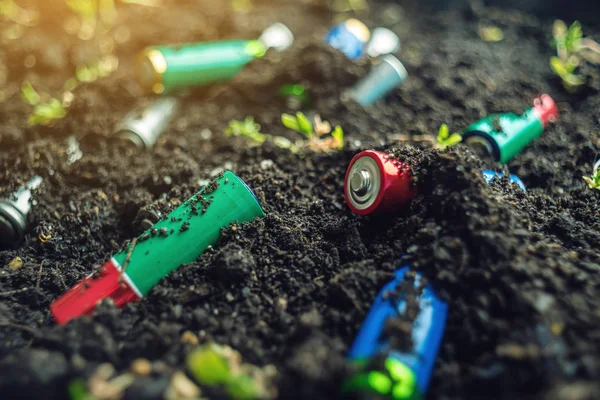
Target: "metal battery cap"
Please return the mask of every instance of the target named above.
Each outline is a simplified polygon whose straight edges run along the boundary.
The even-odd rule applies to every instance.
[[[364,156],[360,158],[353,164],[348,173],[347,187],[348,199],[355,208],[362,210],[369,208],[373,205],[379,193],[381,182],[381,174],[378,166],[376,162],[373,158]]]

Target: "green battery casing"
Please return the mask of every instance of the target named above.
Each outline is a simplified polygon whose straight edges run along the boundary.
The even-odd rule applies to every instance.
[[[508,162],[518,154],[530,143],[542,134],[544,127],[538,116],[531,108],[520,116],[512,113],[498,114],[493,114],[477,121],[466,128],[463,132],[463,141],[468,142],[469,138],[474,137],[479,137],[483,139],[491,145],[496,160],[503,164]]]
[[[248,222],[264,216],[261,206],[252,192],[241,179],[228,170],[217,180],[218,186],[213,183],[204,188],[157,223],[150,229],[138,237],[136,244],[133,248],[124,272],[140,294],[144,296],[163,278],[183,264],[193,262],[210,246],[215,244],[220,236],[221,230],[234,222]],[[125,263],[130,249],[126,248],[112,258],[122,267]],[[207,207],[202,205],[211,202]]]
[[[145,49],[140,56],[138,78],[143,86],[158,94],[174,92],[185,88],[196,87],[208,84],[230,80],[234,77],[251,61],[266,54],[266,47],[258,40],[233,40],[231,41],[204,42],[174,46],[154,46]]]

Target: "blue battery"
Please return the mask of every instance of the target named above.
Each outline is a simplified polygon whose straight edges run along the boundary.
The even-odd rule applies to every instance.
[[[383,287],[371,308],[348,354],[348,360],[364,365],[365,369],[344,383],[344,391],[367,391],[376,392],[386,397],[398,400],[419,398],[426,392],[443,335],[448,311],[448,304],[440,299],[430,285],[424,285],[422,274],[416,273],[413,286],[417,289],[418,313],[412,324],[412,348],[402,351],[391,347],[389,341],[384,336],[384,328],[388,320],[402,315],[407,312],[406,294],[398,291],[400,285],[406,278],[410,267],[406,266],[395,272],[395,279]],[[370,369],[368,361],[383,356],[385,360],[386,374]]]
[[[324,41],[333,47],[343,52],[349,59],[354,60],[362,57],[365,53],[365,49],[366,45],[369,41],[371,34],[369,29],[361,22],[355,19],[349,19],[335,26],[328,32],[324,38]]]
[[[499,178],[500,178],[504,175],[502,173],[491,170],[482,170],[483,176],[485,180],[487,183],[491,183],[494,179]],[[525,185],[521,179],[518,176],[511,174],[509,176],[511,182],[512,182],[518,185],[522,190],[526,192],[527,190]]]

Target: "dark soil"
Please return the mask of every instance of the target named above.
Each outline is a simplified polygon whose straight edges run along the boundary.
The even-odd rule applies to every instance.
[[[379,288],[390,278],[402,254],[428,278],[450,305],[448,322],[428,398],[499,398],[600,399],[600,210],[600,192],[588,189],[581,177],[589,174],[600,143],[600,94],[593,90],[575,96],[566,94],[548,66],[552,20],[492,9],[430,12],[417,7],[371,2],[370,13],[358,15],[371,26],[388,26],[404,41],[400,57],[411,73],[408,81],[384,101],[365,109],[340,98],[340,93],[368,70],[367,61],[352,62],[320,42],[334,15],[319,1],[252,1],[255,7],[247,14],[233,13],[224,1],[198,0],[169,4],[166,9],[120,5],[117,26],[131,35],[115,49],[121,65],[114,75],[77,88],[69,115],[52,127],[29,127],[26,121],[31,108],[20,99],[19,86],[24,79],[59,97],[62,83],[73,74],[75,66],[98,56],[98,44],[65,34],[61,24],[70,14],[56,2],[37,2],[42,9],[40,24],[16,40],[1,39],[0,66],[7,76],[0,88],[5,98],[0,104],[0,195],[5,196],[36,173],[45,179],[36,194],[28,234],[20,249],[0,251],[0,398],[67,399],[66,385],[75,377],[87,378],[100,363],[108,362],[124,372],[136,357],[153,360],[156,372],[130,387],[126,399],[160,398],[174,370],[184,368],[185,355],[194,347],[179,339],[184,331],[234,347],[251,363],[277,366],[279,398],[334,399],[345,371],[344,357]],[[49,315],[50,302],[102,263],[140,229],[134,221],[139,210],[158,199],[184,201],[220,168],[232,169],[253,188],[267,213],[264,219],[225,230],[219,245],[165,279],[142,301],[117,310],[105,303],[95,314],[58,327]],[[124,113],[147,101],[133,79],[133,54],[147,44],[256,37],[264,27],[279,20],[294,30],[297,40],[292,49],[257,60],[231,83],[191,91],[173,125],[150,153],[115,146],[105,139]],[[486,186],[477,169],[500,166],[481,159],[460,145],[449,151],[431,150],[427,143],[410,144],[405,138],[415,135],[434,135],[442,122],[456,131],[490,112],[523,112],[540,93],[548,93],[558,101],[562,118],[504,169],[520,176],[530,190],[524,194],[505,180]],[[344,204],[342,184],[348,162],[360,149],[393,147],[392,156],[410,161],[419,184],[419,196],[395,218],[354,216]],[[314,101],[306,110],[343,126],[347,138],[345,151],[334,154],[309,153],[301,157],[268,143],[253,148],[242,138],[228,138],[222,133],[229,120],[254,115],[265,133],[295,137],[280,124],[279,115],[290,110],[276,92],[283,82],[308,85]],[[83,159],[67,166],[66,136],[86,136]],[[483,42],[476,33],[480,23],[500,26],[506,38],[498,43]],[[25,261],[21,269],[10,271],[6,265],[17,255]],[[600,36],[600,26],[584,25],[584,34]],[[26,56],[35,55],[35,66],[23,67]],[[13,26],[2,18],[0,30]]]

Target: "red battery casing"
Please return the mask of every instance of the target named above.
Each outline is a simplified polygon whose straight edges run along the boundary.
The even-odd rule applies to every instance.
[[[372,150],[365,150],[358,154],[351,160],[346,173],[344,184],[345,199],[352,212],[359,215],[380,214],[396,212],[406,206],[414,196],[416,192],[416,188],[412,181],[412,174],[410,166],[406,163],[398,160],[392,159],[384,152]],[[369,157],[373,159],[377,165],[380,180],[379,189],[374,202],[366,208],[361,209],[352,204],[349,191],[350,189],[349,183],[351,167],[362,157]]]

